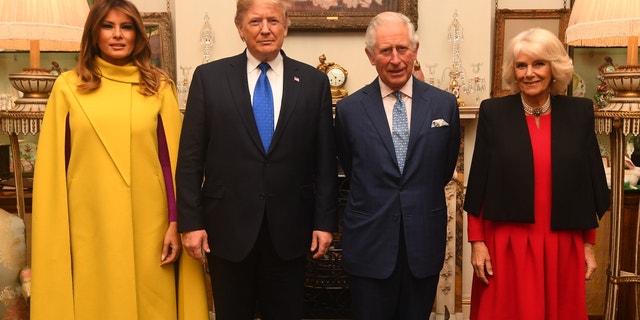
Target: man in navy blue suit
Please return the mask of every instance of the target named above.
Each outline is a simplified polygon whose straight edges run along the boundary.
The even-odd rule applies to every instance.
[[[201,65],[195,70],[190,88],[182,132],[176,172],[178,221],[186,253],[203,263],[209,262],[217,320],[253,319],[257,304],[262,320],[300,320],[302,313],[306,256],[310,254],[317,259],[327,252],[338,224],[337,169],[330,88],[327,76],[315,68],[286,56],[281,48],[288,31],[287,0],[238,0],[235,23],[241,38],[248,48],[240,54]]]
[[[406,16],[395,12],[382,12],[371,20],[365,36],[366,52],[371,64],[375,66],[378,76],[373,82],[337,103],[336,127],[339,155],[346,175],[350,180],[349,198],[344,213],[344,224],[342,236],[344,268],[349,277],[354,319],[378,320],[422,320],[427,319],[433,305],[440,271],[444,262],[447,215],[444,189],[454,173],[460,141],[459,114],[455,96],[415,79],[412,74],[419,44],[413,25]]]

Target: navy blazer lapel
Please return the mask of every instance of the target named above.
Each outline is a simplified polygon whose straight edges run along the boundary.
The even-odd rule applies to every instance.
[[[426,121],[429,110],[428,106],[430,105],[429,101],[431,98],[427,93],[429,86],[414,77],[413,81],[411,114],[409,143],[408,145],[406,159],[408,159],[415,144],[416,138],[419,133],[423,128],[423,126],[431,124]]]
[[[368,116],[379,135],[383,144],[396,164],[397,166],[397,160],[391,134],[391,130],[382,100],[378,77],[373,82],[364,88],[363,87],[363,92],[367,97],[361,101],[364,110]]]
[[[304,77],[299,73],[299,66],[294,61],[289,58],[281,51],[283,58],[283,93],[280,112],[270,147],[270,151],[274,147],[282,136],[285,129],[293,114],[300,92],[300,82],[304,81]]]
[[[255,120],[252,107],[251,96],[248,85],[247,69],[247,60],[246,51],[234,57],[230,62],[226,71],[226,77],[231,94],[234,101],[234,106],[239,114],[243,124],[256,147],[263,150],[263,147]]]

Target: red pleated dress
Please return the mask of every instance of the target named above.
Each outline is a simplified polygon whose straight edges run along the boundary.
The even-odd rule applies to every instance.
[[[504,222],[496,222],[482,219],[482,214],[478,216],[468,215],[468,229],[469,241],[485,241],[489,251],[494,275],[489,277],[489,285],[485,285],[474,276],[472,286],[470,320],[584,320],[588,319],[586,307],[584,242],[595,243],[595,229],[552,231],[550,227],[552,186],[551,179],[551,114],[540,116],[540,128],[536,126],[535,118],[531,115],[526,116],[534,157],[534,210],[535,224]]]

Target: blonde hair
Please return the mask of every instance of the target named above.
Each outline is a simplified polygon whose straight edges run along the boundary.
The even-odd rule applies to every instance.
[[[555,34],[545,29],[539,28],[533,28],[524,31],[515,36],[511,41],[508,48],[505,53],[505,60],[503,66],[502,76],[504,80],[509,86],[512,92],[516,93],[520,91],[519,87],[516,81],[514,61],[519,54],[523,54],[549,62],[551,66],[552,76],[552,81],[549,88],[552,95],[562,94],[565,93],[568,85],[572,79],[574,69],[572,61],[566,51],[565,47]]]

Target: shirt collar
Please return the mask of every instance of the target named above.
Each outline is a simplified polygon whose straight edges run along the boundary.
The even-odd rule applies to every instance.
[[[258,68],[258,66],[262,61],[259,60],[253,56],[251,54],[248,50],[246,50],[247,60],[247,72],[249,73],[253,71]],[[277,73],[281,73],[278,71],[283,69],[283,58],[281,53],[278,53],[278,54],[275,59],[266,62],[270,65],[270,66],[273,71]]]
[[[402,88],[398,91],[402,92],[405,96],[412,97],[413,80],[413,76],[411,76]],[[379,78],[378,77],[379,85],[380,85],[382,98],[384,98],[392,94],[397,90],[393,90],[388,86]]]

